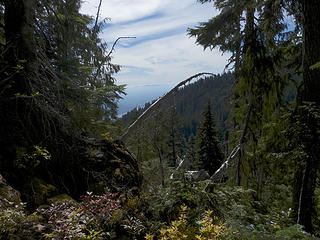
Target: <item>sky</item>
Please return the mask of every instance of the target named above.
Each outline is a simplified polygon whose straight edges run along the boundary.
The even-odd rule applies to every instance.
[[[229,54],[223,54],[217,50],[210,51],[209,49],[204,51],[202,46],[195,45],[195,38],[190,38],[187,34],[187,29],[207,20],[217,14],[211,3],[201,4],[195,0],[102,0],[99,19],[109,18],[105,25],[102,33],[100,37],[109,44],[110,48],[115,40],[119,37],[134,37],[136,38],[123,39],[117,44],[114,52],[112,62],[121,65],[121,71],[114,76],[117,80],[117,84],[127,84],[127,94],[119,103],[119,115],[135,107],[143,105],[146,102],[157,98],[173,87],[178,83],[197,73],[202,72],[222,73],[225,68]],[[95,16],[99,5],[99,0],[84,0],[80,12]]]

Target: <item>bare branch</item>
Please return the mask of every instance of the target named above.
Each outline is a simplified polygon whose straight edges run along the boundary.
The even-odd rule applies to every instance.
[[[127,39],[134,38],[134,39],[137,37],[118,37],[115,42],[114,42],[112,47],[110,51],[107,55],[108,58],[112,53],[114,50],[116,45],[120,39]]]
[[[98,21],[101,7],[102,1],[103,0],[100,0],[97,12],[96,17],[95,24],[93,29],[96,31],[98,26]]]

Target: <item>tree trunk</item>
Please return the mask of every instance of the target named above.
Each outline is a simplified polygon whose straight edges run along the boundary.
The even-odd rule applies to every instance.
[[[247,7],[246,15],[245,36],[243,50],[243,64],[245,65],[248,57],[250,62],[250,59],[251,51],[253,51],[254,46],[253,46],[256,40],[256,39],[254,31],[254,18],[255,8],[251,6]],[[252,109],[252,87],[250,87],[249,92],[249,97],[250,101],[244,125],[244,127],[240,140],[240,152],[238,160],[236,164],[236,185],[240,186],[242,181],[241,178],[242,178],[241,171],[241,166],[243,166],[242,159],[243,161],[243,148],[249,125]],[[244,65],[245,70],[242,74],[241,78],[248,78],[248,76],[244,76],[244,74],[250,74],[250,81],[253,81],[254,77],[254,71],[251,71],[251,69],[247,69]],[[249,85],[252,86],[252,82],[250,82]]]
[[[164,186],[165,184],[164,179],[165,181],[164,166],[163,151],[161,143],[159,143],[159,130],[160,129],[156,128],[154,134],[154,145],[156,148],[158,155],[159,159],[160,177],[161,185]]]
[[[245,55],[248,50],[250,50],[250,49],[256,40],[255,32],[254,27],[254,18],[255,8],[251,6],[249,6],[246,11],[246,20],[245,31],[245,35],[243,51],[243,55]]]
[[[25,127],[26,119],[29,113],[25,103],[26,99],[21,98],[19,99],[14,98],[19,94],[30,95],[29,81],[34,80],[31,76],[34,72],[35,52],[33,32],[33,6],[34,0],[6,0],[4,3],[4,23],[6,47],[2,54],[3,59],[2,68],[7,70],[0,72],[0,133],[1,155],[6,161],[1,162],[1,166],[2,170],[12,168],[13,162],[12,160],[15,156],[15,146],[22,142],[24,138],[28,137]]]
[[[241,19],[241,15],[240,13],[238,20],[236,24],[237,24],[236,30],[237,34],[236,36],[235,51],[234,50],[235,58],[235,68],[234,66],[236,77],[238,74],[240,69],[241,57]],[[239,7],[237,4],[236,5],[236,7]]]
[[[32,25],[33,21],[32,11],[34,0],[6,0],[5,3],[5,13],[4,17],[5,23],[5,31],[6,43],[8,50],[5,57],[10,67],[10,74],[15,74],[14,82],[12,81],[10,94],[20,93],[21,94],[27,93],[28,87],[27,88],[28,82],[26,79],[26,72],[28,76],[28,74],[34,72],[34,62],[35,58],[34,49],[34,41]],[[24,70],[19,72],[21,74],[16,74],[16,68],[18,64],[22,65],[19,61],[23,60],[27,61],[23,64]]]
[[[320,1],[316,0],[300,0],[302,4],[303,12],[303,76],[303,87],[302,100],[305,101],[314,102],[320,105],[320,69],[311,70],[310,67],[316,63],[320,61],[320,5]]]
[[[296,183],[294,196],[295,214],[297,222],[298,223],[304,226],[306,231],[311,232],[313,231],[312,221],[314,214],[314,193],[316,185],[316,181],[319,164],[319,156],[320,152],[319,135],[317,127],[319,124],[313,116],[305,110],[300,109],[299,113],[303,126],[303,131],[307,131],[312,135],[302,140],[303,144],[308,155],[304,161],[303,167],[296,172],[295,179]],[[320,61],[320,0],[300,0],[303,16],[303,87],[301,92],[299,92],[300,97],[299,99],[298,106],[302,106],[307,102],[313,102],[319,110],[320,104],[320,69],[311,70],[310,67]]]

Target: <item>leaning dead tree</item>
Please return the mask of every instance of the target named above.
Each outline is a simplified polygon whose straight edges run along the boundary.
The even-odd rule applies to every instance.
[[[136,121],[131,124],[121,138],[122,141],[126,141],[127,139],[130,135],[139,125],[141,123],[152,115],[152,113],[156,110],[160,108],[161,104],[167,101],[177,93],[179,89],[187,84],[194,79],[204,75],[208,75],[215,76],[215,74],[211,73],[203,72],[192,76],[178,84],[162,97],[157,100],[139,116]]]
[[[221,183],[227,174],[227,170],[229,169],[229,166],[235,162],[236,170],[236,174],[235,178],[237,186],[238,185],[240,185],[241,177],[241,172],[240,174],[241,168],[242,162],[241,162],[243,155],[243,149],[245,142],[245,138],[247,134],[249,126],[249,121],[250,115],[252,111],[252,100],[250,100],[249,108],[247,114],[246,113],[246,118],[244,126],[239,142],[233,149],[228,157],[222,164],[218,170],[212,175],[210,179],[211,179],[213,183]],[[235,157],[238,156],[237,158]]]
[[[220,167],[210,178],[211,179],[213,183],[219,183],[223,182],[227,174],[227,171],[232,163],[235,161],[237,155],[241,150],[241,146],[239,143],[232,151],[228,157],[222,164]]]

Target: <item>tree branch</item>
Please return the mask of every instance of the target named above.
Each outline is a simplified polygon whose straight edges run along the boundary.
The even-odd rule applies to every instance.
[[[118,37],[115,42],[114,42],[110,51],[107,55],[108,58],[112,53],[114,50],[116,45],[120,39],[124,39],[137,38],[135,37]]]
[[[97,29],[98,25],[98,21],[101,7],[102,1],[103,0],[100,0],[97,12],[96,17],[94,28],[95,32]]]

